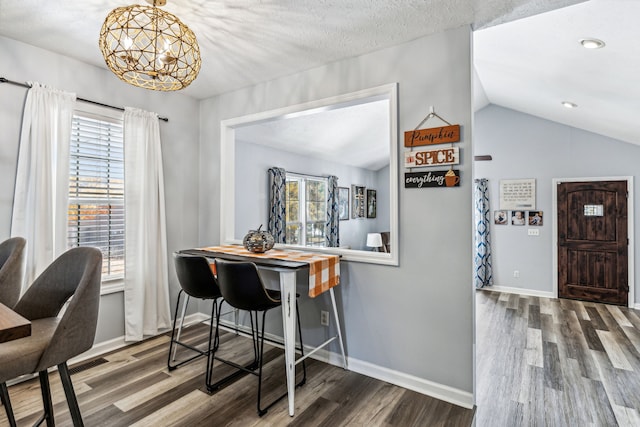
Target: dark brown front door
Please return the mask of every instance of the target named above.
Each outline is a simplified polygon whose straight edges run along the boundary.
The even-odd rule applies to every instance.
[[[623,305],[628,304],[628,246],[627,223],[627,181],[595,181],[593,182],[567,182],[559,184],[557,193],[558,219],[558,279],[559,297]]]

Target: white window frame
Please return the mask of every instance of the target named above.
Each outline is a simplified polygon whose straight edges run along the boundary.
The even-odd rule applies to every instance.
[[[307,247],[326,247],[326,240],[324,237],[326,234],[326,229],[323,234],[323,241],[321,245],[314,244],[314,245],[307,246],[307,225],[310,223],[315,223],[318,221],[309,221],[307,217],[307,204],[306,189],[308,181],[315,181],[324,182],[325,186],[325,196],[328,190],[328,179],[320,176],[316,177],[307,176],[294,173],[286,172],[286,181],[298,181],[298,204],[299,220],[301,232],[300,241],[299,245]],[[324,227],[326,227],[327,217],[327,201],[325,197],[324,204],[325,219],[324,220]]]
[[[81,103],[83,104],[77,104],[73,114],[79,116],[110,122],[118,122],[123,125],[123,112],[115,109],[91,104]],[[111,294],[112,293],[124,291],[124,272],[120,275],[115,275],[115,276],[102,279],[101,290],[101,295]],[[126,202],[123,202],[125,207],[126,210]],[[125,255],[125,264],[126,262],[126,253]],[[69,203],[73,200],[70,198]]]

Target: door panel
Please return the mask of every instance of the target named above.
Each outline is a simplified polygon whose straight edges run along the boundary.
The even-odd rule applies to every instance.
[[[575,182],[559,183],[557,193],[558,219],[558,275],[559,297],[577,299],[623,305],[628,304],[627,205],[627,181],[596,181],[594,182]]]

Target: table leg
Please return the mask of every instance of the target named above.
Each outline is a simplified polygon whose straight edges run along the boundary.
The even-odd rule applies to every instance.
[[[343,368],[347,370],[347,359],[345,354],[343,338],[342,337],[340,320],[339,320],[336,302],[335,298],[334,289],[330,288],[329,290],[332,303],[334,316],[336,324],[337,332],[339,340],[340,347],[343,360]]]
[[[296,271],[280,271],[280,283],[282,303],[283,329],[285,352],[286,374],[287,379],[288,401],[289,415],[294,416],[295,368],[295,350],[296,318]]]

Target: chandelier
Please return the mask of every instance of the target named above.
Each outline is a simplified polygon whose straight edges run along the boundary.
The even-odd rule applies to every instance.
[[[107,65],[114,74],[127,83],[147,89],[165,91],[179,90],[188,86],[197,76],[201,67],[200,53],[195,34],[175,16],[158,8],[166,4],[166,0],[145,0],[153,6],[134,5],[116,8],[108,14],[100,32],[99,45]]]

